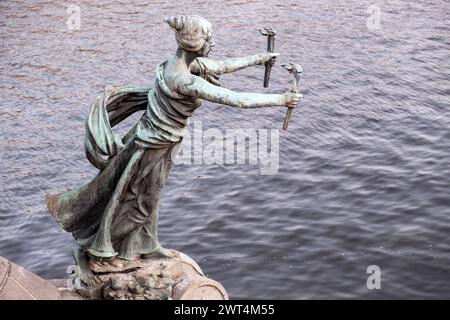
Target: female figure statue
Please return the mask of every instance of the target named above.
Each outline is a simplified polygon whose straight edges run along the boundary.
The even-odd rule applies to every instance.
[[[175,254],[170,250],[163,248],[158,240],[158,210],[161,192],[172,164],[173,159],[187,129],[190,117],[201,104],[201,99],[241,108],[251,108],[275,106],[295,107],[300,98],[296,93],[274,94],[239,93],[218,86],[218,75],[236,71],[249,66],[273,62],[277,54],[270,53],[218,61],[206,58],[214,45],[211,24],[203,18],[195,16],[175,16],[164,19],[175,32],[178,49],[172,57],[157,66],[154,86],[150,88],[122,87],[109,89],[91,105],[86,123],[85,149],[88,160],[100,170],[95,179],[76,190],[47,196],[47,206],[52,214],[65,230],[72,233],[82,249],[76,252],[75,257],[84,274],[83,281],[89,284],[91,280],[86,262],[88,258],[106,259],[115,257],[130,260],[157,255],[170,257]],[[144,114],[122,139],[110,129],[137,110],[145,110]]]

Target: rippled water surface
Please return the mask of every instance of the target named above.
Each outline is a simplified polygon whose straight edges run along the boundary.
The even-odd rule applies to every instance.
[[[84,184],[97,174],[83,155],[84,121],[89,103],[108,85],[152,85],[156,65],[176,50],[173,32],[162,20],[164,16],[180,13],[202,15],[214,24],[216,47],[211,57],[228,57],[265,52],[265,40],[255,29],[270,24],[278,31],[276,49],[281,55],[273,71],[270,89],[262,88],[263,67],[258,67],[222,77],[223,86],[236,90],[260,92],[282,92],[290,86],[291,78],[279,65],[283,62],[300,62],[305,69],[301,87],[305,97],[295,112],[289,131],[280,133],[280,161],[278,174],[261,176],[256,165],[178,165],[174,167],[164,192],[160,216],[160,237],[163,244],[187,253],[196,259],[209,276],[223,283],[232,298],[450,298],[450,80],[450,5],[448,1],[377,1],[381,14],[381,30],[370,30],[369,1],[194,1],[123,1],[108,3],[101,1],[76,1],[81,11],[81,29],[69,30],[66,24],[68,2],[34,1],[1,1],[0,6],[0,254],[46,278],[64,277],[67,265],[72,264],[71,250],[76,247],[71,235],[63,231],[46,211],[44,199],[45,192],[65,190]],[[279,108],[241,110],[205,102],[193,118],[201,121],[204,128],[280,128],[286,111]],[[381,290],[368,290],[366,267],[375,264],[381,268]]]

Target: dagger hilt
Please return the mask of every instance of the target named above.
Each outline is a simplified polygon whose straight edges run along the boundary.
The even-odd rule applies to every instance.
[[[289,63],[287,64],[283,64],[282,66],[290,73],[294,75],[294,79],[293,86],[291,90],[291,91],[295,93],[299,93],[300,88],[299,87],[299,83],[302,76],[303,70],[300,64]],[[293,110],[295,108],[288,108],[284,121],[283,126],[283,130],[287,130],[291,119]]]
[[[267,52],[272,53],[274,52],[275,39],[276,31],[271,27],[266,27],[262,29],[258,29],[258,30],[262,35],[267,36]],[[265,65],[264,86],[264,87],[268,88],[269,84],[270,77],[272,66],[269,60]]]

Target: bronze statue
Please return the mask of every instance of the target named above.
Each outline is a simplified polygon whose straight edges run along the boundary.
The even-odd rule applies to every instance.
[[[47,208],[66,231],[71,232],[81,247],[74,255],[83,272],[80,278],[88,285],[96,282],[88,267],[88,259],[110,259],[115,257],[127,260],[133,260],[157,255],[171,257],[174,253],[170,250],[162,247],[158,239],[158,211],[161,193],[177,151],[187,130],[190,117],[204,100],[241,108],[253,108],[279,106],[294,108],[299,100],[300,94],[288,91],[284,94],[264,94],[235,92],[219,86],[219,75],[255,65],[273,64],[278,53],[268,53],[219,61],[207,58],[214,45],[211,23],[199,16],[174,16],[164,19],[174,31],[178,48],[174,55],[157,66],[154,87],[123,87],[107,88],[103,96],[96,99],[90,107],[86,124],[85,150],[88,160],[100,171],[92,181],[76,190],[47,196]],[[144,114],[122,139],[110,129],[138,110],[145,110]]]

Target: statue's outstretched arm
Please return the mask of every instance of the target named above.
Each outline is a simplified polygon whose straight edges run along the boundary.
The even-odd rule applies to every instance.
[[[196,59],[190,66],[191,72],[194,74],[200,74],[200,70],[204,68],[213,73],[219,75],[223,74],[237,71],[250,66],[259,65],[265,64],[269,59],[278,55],[277,53],[264,53],[266,54],[261,54],[242,57],[230,58],[222,60],[215,60],[208,58],[201,57]]]
[[[299,96],[289,92],[284,94],[269,94],[247,93],[236,92],[231,90],[210,84],[209,82],[200,77],[192,75],[188,76],[184,75],[176,78],[174,82],[175,88],[176,91],[184,95],[193,96],[209,101],[241,108],[254,108],[274,106],[291,106],[294,100],[298,101]]]

